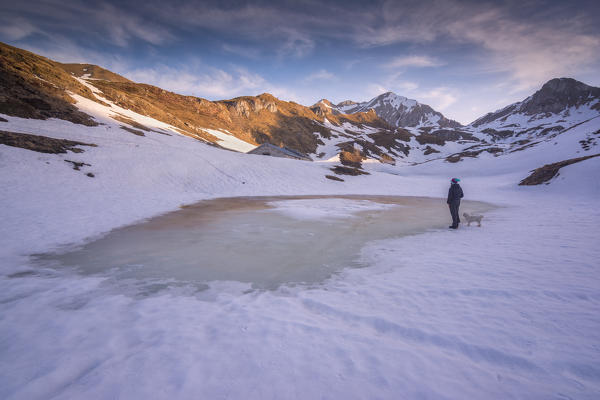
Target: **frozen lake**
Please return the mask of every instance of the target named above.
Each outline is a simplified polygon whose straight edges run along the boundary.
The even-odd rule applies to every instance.
[[[418,233],[433,229],[446,229],[451,220],[444,199],[417,197],[365,196],[288,196],[284,197],[261,197],[225,198],[203,201],[141,223],[112,231],[99,239],[63,253],[36,255],[37,262],[46,265],[50,264],[58,268],[69,268],[83,275],[105,275],[122,280],[132,279],[162,283],[156,288],[173,283],[198,284],[203,285],[211,281],[235,281],[247,283],[258,289],[272,289],[284,284],[319,283],[345,267],[361,267],[358,257],[361,249],[367,242]],[[464,200],[460,212],[484,212],[492,208],[489,204]]]

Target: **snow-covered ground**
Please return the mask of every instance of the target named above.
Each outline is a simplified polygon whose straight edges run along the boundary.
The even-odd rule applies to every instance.
[[[145,137],[133,135],[107,119],[99,127],[83,127],[59,120],[37,121],[3,116],[0,129],[98,144],[78,154],[43,154],[0,144],[0,398],[11,399],[189,399],[336,399],[461,398],[594,399],[600,397],[600,208],[600,157],[564,168],[552,184],[526,188],[515,186],[531,169],[550,162],[587,154],[577,144],[590,128],[583,125],[536,148],[499,157],[486,154],[454,164],[435,161],[412,167],[365,164],[371,174],[336,182],[326,179],[330,165],[244,154],[218,149],[181,135],[147,132]],[[467,199],[486,201],[503,206],[485,214],[482,228],[462,226],[458,231],[430,230],[422,234],[367,243],[361,250],[361,260],[368,268],[348,269],[321,284],[287,287],[269,291],[247,291],[248,284],[217,281],[200,293],[189,287],[168,287],[145,296],[126,295],[105,278],[32,267],[27,255],[55,250],[62,245],[90,240],[119,226],[136,222],[202,199],[232,196],[322,194],[387,194],[444,197],[451,176],[460,176]],[[334,202],[312,211],[343,216],[348,210]],[[278,205],[296,216],[308,211],[302,201]],[[76,172],[64,159],[92,164]],[[169,129],[145,120],[145,126]]]

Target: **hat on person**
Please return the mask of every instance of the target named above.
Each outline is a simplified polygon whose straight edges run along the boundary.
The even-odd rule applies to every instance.
[[[451,181],[453,183],[457,183],[461,180],[458,178],[452,178]]]

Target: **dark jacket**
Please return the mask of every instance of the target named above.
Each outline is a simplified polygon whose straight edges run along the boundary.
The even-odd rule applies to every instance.
[[[463,193],[462,189],[458,183],[452,183],[449,189],[447,201],[447,204],[450,204],[454,202],[460,202],[460,199],[463,198]]]

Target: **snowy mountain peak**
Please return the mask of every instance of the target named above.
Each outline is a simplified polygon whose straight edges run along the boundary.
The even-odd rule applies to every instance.
[[[591,86],[585,84],[572,78],[554,78],[544,84],[540,90],[541,91],[550,91],[556,93],[564,93],[576,91],[582,92],[585,91],[589,91],[593,89],[598,89]]]
[[[409,110],[416,106],[419,103],[415,100],[406,98],[406,97],[398,95],[392,92],[387,92],[371,100],[371,102],[380,102],[390,104],[394,107],[397,108],[403,107]]]
[[[316,105],[321,104],[329,108],[332,108],[333,106],[333,105],[329,100],[325,99],[320,99],[316,104]]]
[[[468,126],[490,136],[495,140],[511,138],[523,140],[527,137],[539,137],[563,131],[570,127],[593,118],[600,116],[600,88],[590,86],[571,78],[556,78],[547,82],[536,92],[522,101],[511,104],[494,112],[489,113],[473,122]]]
[[[386,92],[366,102],[358,103],[347,101],[339,104],[335,107],[340,111],[346,113],[350,113],[365,112],[373,109],[377,115],[391,125],[398,127],[449,127],[454,128],[462,126],[457,122],[446,118],[440,113],[434,110],[429,106],[396,94],[392,92]]]
[[[512,115],[520,114],[534,119],[545,118],[549,117],[554,114],[570,114],[569,108],[589,108],[593,110],[600,111],[600,88],[590,86],[571,78],[555,78],[545,83],[541,88],[532,95],[520,102],[514,103],[494,112],[489,113],[473,122],[471,126],[477,127],[494,122],[504,122]],[[563,118],[569,115],[562,115]]]
[[[528,115],[544,113],[559,113],[570,107],[578,107],[591,102],[600,100],[600,88],[593,87],[571,78],[558,78],[550,80],[546,83],[532,96],[524,101],[519,110]]]

